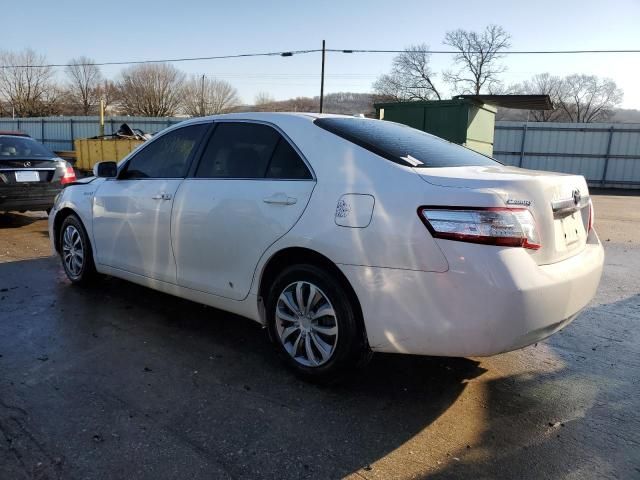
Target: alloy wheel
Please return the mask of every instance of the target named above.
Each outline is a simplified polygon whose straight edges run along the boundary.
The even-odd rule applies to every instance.
[[[84,249],[80,233],[77,228],[72,225],[68,225],[65,229],[63,235],[62,247],[63,261],[67,270],[73,277],[77,277],[81,274],[84,262]]]
[[[308,367],[316,367],[322,365],[330,360],[336,348],[338,339],[338,324],[335,311],[327,296],[315,285],[306,281],[299,281],[290,284],[283,290],[278,299],[275,312],[276,328],[280,341],[288,353],[296,362]]]

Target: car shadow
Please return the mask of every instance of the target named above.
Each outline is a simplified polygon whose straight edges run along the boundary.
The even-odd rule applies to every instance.
[[[29,214],[25,214],[14,212],[9,212],[1,213],[0,211],[0,229],[14,228],[18,228],[30,225],[41,220],[46,219],[46,214],[44,211],[40,216],[33,211]]]

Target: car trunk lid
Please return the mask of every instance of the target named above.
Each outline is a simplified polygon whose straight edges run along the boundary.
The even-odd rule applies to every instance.
[[[498,206],[528,208],[534,217],[542,245],[539,250],[531,251],[532,258],[540,265],[558,262],[579,253],[584,247],[587,241],[590,213],[589,191],[585,180],[582,176],[522,169],[497,165],[495,166],[475,166],[440,168],[418,168],[414,169],[425,182],[445,187],[470,189],[492,193],[486,197],[501,203],[492,205],[466,205],[462,195],[459,206],[477,207]]]
[[[56,172],[60,168],[60,162],[55,159],[5,158],[0,157],[0,184],[44,183],[49,183],[56,177],[60,177],[60,172]]]

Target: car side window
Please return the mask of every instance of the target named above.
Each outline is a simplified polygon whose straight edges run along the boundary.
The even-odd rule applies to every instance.
[[[266,176],[267,178],[290,179],[312,179],[311,173],[300,156],[289,143],[284,138],[280,138],[272,157]]]
[[[230,122],[218,124],[204,151],[196,173],[196,177],[203,178],[264,178],[269,162],[279,138],[278,132],[266,125],[252,123]]]
[[[248,178],[311,179],[312,177],[304,162],[290,144],[273,127],[263,124],[247,122],[221,122],[216,127],[205,149],[196,172],[195,176],[199,178]]]
[[[185,175],[190,157],[208,126],[207,124],[196,124],[174,130],[151,142],[129,160],[120,178],[127,179],[152,178],[179,178]]]

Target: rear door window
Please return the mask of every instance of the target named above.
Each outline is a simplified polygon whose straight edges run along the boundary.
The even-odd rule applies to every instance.
[[[495,160],[474,151],[410,127],[389,121],[358,118],[328,117],[314,120],[316,125],[395,163],[416,168],[470,166],[484,166],[500,164]]]
[[[279,134],[272,128],[262,124],[234,122],[220,123],[216,126],[213,134],[203,154],[196,172],[196,177],[203,178],[264,178],[271,157],[279,139]]]
[[[312,178],[310,173],[304,162],[295,150],[276,129],[268,125],[249,122],[219,122],[216,127],[204,151],[197,169],[195,176],[199,178],[269,179],[308,179]]]

